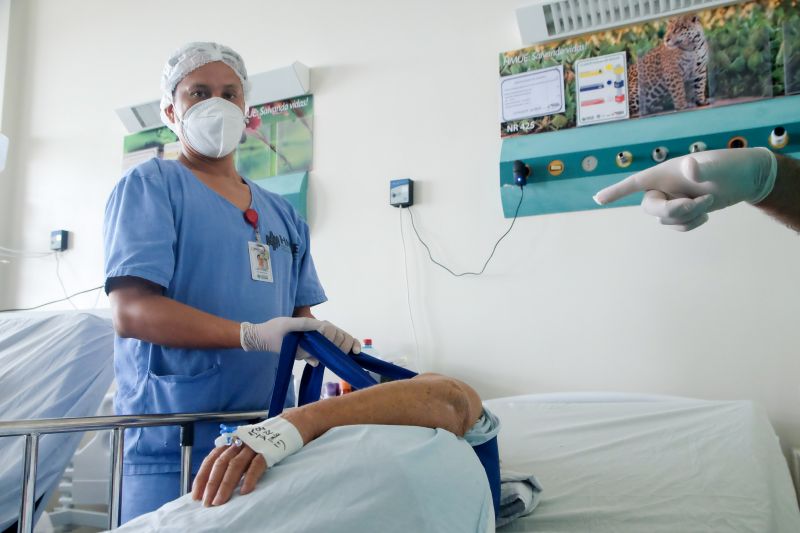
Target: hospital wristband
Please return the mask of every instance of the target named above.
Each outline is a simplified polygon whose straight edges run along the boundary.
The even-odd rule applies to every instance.
[[[300,450],[304,445],[302,437],[296,427],[283,417],[273,417],[257,424],[239,426],[232,436],[237,437],[256,452],[264,456],[268,467],[272,467],[282,460]]]
[[[750,201],[751,205],[756,205],[765,199],[772,191],[774,187],[777,175],[777,169],[778,163],[775,154],[770,150],[764,147],[758,147],[754,150],[762,150],[767,153],[770,159],[770,169],[768,174],[760,184],[759,193],[756,198]]]

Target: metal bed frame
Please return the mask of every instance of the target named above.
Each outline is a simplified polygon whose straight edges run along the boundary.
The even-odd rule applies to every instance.
[[[260,419],[268,417],[267,411],[248,411],[243,412],[192,413],[160,415],[105,416],[9,421],[0,421],[0,437],[25,436],[25,442],[22,479],[22,493],[18,523],[18,533],[32,533],[34,526],[33,520],[35,501],[35,489],[40,435],[47,434],[107,430],[112,430],[109,499],[109,510],[108,529],[114,529],[119,526],[124,439],[124,430],[129,428],[159,426],[180,426],[181,465],[180,488],[180,495],[188,493],[191,486],[191,459],[194,437],[194,423],[203,421],[214,422],[226,422]]]
[[[292,376],[292,368],[298,346],[302,347],[310,354],[318,358],[319,364],[315,367],[307,365],[303,372],[298,399],[298,406],[318,400],[325,367],[340,376],[346,376],[355,390],[377,384],[364,368],[396,379],[412,378],[416,373],[364,354],[343,357],[337,347],[318,332],[289,333],[283,340],[273,393],[268,411],[167,414],[163,415],[134,415],[0,421],[0,437],[25,436],[25,445],[22,481],[22,494],[18,524],[18,533],[32,533],[35,501],[35,491],[39,438],[43,434],[106,430],[112,430],[111,460],[111,483],[109,489],[109,530],[119,526],[121,485],[124,445],[124,430],[130,428],[156,426],[180,426],[181,465],[180,495],[189,493],[191,482],[191,456],[194,438],[194,422],[216,422],[249,421],[268,418],[268,413],[278,414],[282,411]],[[499,465],[496,480],[499,496]],[[494,456],[498,456],[494,440]]]

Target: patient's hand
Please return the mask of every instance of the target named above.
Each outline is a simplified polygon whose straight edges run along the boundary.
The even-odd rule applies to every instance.
[[[202,500],[205,506],[215,506],[224,504],[230,499],[237,484],[244,477],[240,493],[244,495],[253,491],[257,482],[267,469],[267,464],[263,456],[258,454],[245,444],[241,446],[225,446],[215,448],[204,460],[193,483],[192,496],[194,500]]]
[[[286,410],[280,415],[295,427],[306,445],[333,427],[360,424],[406,425],[445,429],[460,437],[464,435],[480,417],[483,409],[480,398],[472,388],[458,380],[435,374],[423,374],[411,379],[382,384],[346,395],[308,404],[301,407]],[[193,499],[202,500],[205,506],[222,505],[228,501],[240,480],[244,478],[240,492],[243,496],[251,492],[268,467],[265,457],[244,444],[239,446],[216,447],[205,459],[194,481],[192,493]]]

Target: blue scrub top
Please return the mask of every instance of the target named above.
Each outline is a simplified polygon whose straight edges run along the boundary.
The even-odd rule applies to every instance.
[[[315,305],[327,301],[311,258],[308,226],[286,200],[246,180],[252,194],[252,208],[258,212],[261,240],[270,246],[273,282],[252,280],[247,242],[255,240],[255,230],[244,221],[242,211],[204,184],[180,162],[152,159],[129,171],[115,187],[106,206],[104,226],[105,269],[106,283],[114,277],[131,276],[145,279],[163,287],[165,296],[211,314],[235,321],[263,322],[278,316],[291,316],[296,307]],[[114,404],[117,414],[158,414],[192,412],[266,410],[271,396],[279,354],[248,352],[238,349],[193,349],[171,348],[138,340],[115,338],[115,371],[118,388]],[[179,431],[178,427],[136,428],[126,432],[124,472],[128,475],[179,471]],[[196,426],[192,469],[196,470],[218,434],[218,424],[204,423]]]

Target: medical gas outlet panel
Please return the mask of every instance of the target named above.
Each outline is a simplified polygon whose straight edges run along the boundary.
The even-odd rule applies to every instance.
[[[500,168],[501,193],[505,217],[511,217],[519,199],[514,180],[514,161],[521,161],[531,169],[531,177],[528,181],[528,192],[519,215],[532,215],[599,208],[592,199],[595,193],[629,175],[670,159],[699,151],[731,148],[766,147],[779,154],[796,157],[800,156],[800,94],[778,99],[752,102],[733,106],[699,110],[694,113],[665,115],[635,120],[609,123],[585,128],[576,128],[548,134],[521,136],[503,140]],[[641,203],[641,193],[613,203],[609,208]]]
[[[609,15],[601,3],[597,12],[580,11],[579,19],[583,25],[580,34],[548,33],[553,39],[499,54],[500,134],[502,140],[499,179],[505,217],[512,217],[521,198],[520,216],[602,208],[591,199],[595,193],[631,174],[695,151],[763,147],[788,156],[800,156],[800,23],[795,0],[788,3],[772,0],[741,0],[731,4],[690,7],[662,6],[651,11],[649,3],[635,4],[646,9],[640,13],[619,13],[612,28],[605,24]],[[514,161],[530,166],[531,174],[523,193],[514,183]],[[608,207],[638,204],[641,194],[612,203]]]

